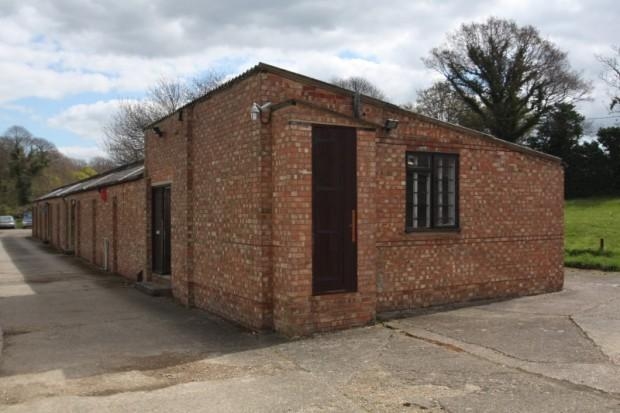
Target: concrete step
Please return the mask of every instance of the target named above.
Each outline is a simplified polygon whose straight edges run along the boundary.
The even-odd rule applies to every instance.
[[[172,296],[172,290],[170,285],[166,285],[161,283],[155,283],[147,281],[139,282],[134,284],[135,288],[140,291],[148,295],[153,296]]]

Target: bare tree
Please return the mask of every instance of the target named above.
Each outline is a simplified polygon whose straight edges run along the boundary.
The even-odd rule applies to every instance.
[[[163,116],[176,110],[186,103],[185,84],[180,81],[167,78],[160,78],[157,82],[148,89],[147,95],[152,105],[153,111]]]
[[[371,82],[365,78],[361,77],[354,76],[347,78],[334,78],[330,81],[335,85],[365,95],[381,100],[385,100],[385,94],[376,86]]]
[[[615,55],[607,56],[596,55],[597,59],[604,65],[604,71],[601,78],[612,88],[612,93],[610,105],[610,110],[613,111],[616,105],[620,106],[620,46],[615,46],[613,48]]]
[[[117,165],[111,159],[99,156],[89,159],[88,166],[95,170],[98,173],[102,173],[114,168]]]
[[[142,159],[144,155],[144,129],[151,123],[160,117],[163,112],[154,107],[152,103],[147,100],[142,102],[132,101],[125,101],[121,102],[117,111],[112,117],[109,122],[104,128],[104,132],[106,137],[104,142],[105,148],[108,154],[113,161],[118,164],[130,163]]]
[[[460,29],[450,35],[446,44],[431,51],[430,57],[424,60],[426,65],[442,74],[455,92],[480,120],[482,125],[497,137],[513,142],[519,141],[540,122],[542,116],[550,111],[556,103],[564,102],[569,103],[582,98],[588,93],[590,87],[579,74],[571,69],[566,53],[560,50],[552,43],[542,38],[533,26],[518,27],[515,22],[491,17],[484,23],[463,24]]]
[[[471,127],[474,115],[471,110],[463,101],[456,91],[454,91],[449,83],[445,81],[436,81],[433,85],[426,89],[418,90],[415,105],[411,108],[419,113],[429,116],[436,119],[455,124]]]
[[[194,77],[189,83],[185,85],[185,98],[187,101],[191,101],[205,95],[219,85],[224,81],[224,75],[218,72],[212,70],[208,70],[199,77]]]
[[[212,90],[220,84],[223,79],[223,75],[209,70],[203,76],[192,79],[187,82],[163,78],[148,89],[146,98],[140,101],[126,100],[120,103],[118,109],[104,128],[105,138],[104,144],[106,151],[114,163],[121,164],[134,162],[143,158],[144,154],[144,129],[150,124],[177,110],[189,102],[196,99]]]

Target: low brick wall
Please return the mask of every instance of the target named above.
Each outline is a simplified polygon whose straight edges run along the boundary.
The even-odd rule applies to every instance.
[[[73,254],[101,268],[106,267],[109,271],[117,273],[134,281],[144,267],[146,251],[145,244],[146,212],[146,203],[144,179],[137,180],[107,187],[107,199],[104,200],[98,190],[87,191],[70,195],[64,198],[54,198],[38,202],[33,205],[33,236],[46,242],[64,252]],[[104,244],[107,239],[108,251],[107,264],[105,261]]]
[[[515,296],[560,290],[563,284],[563,168],[558,162],[524,154],[476,137],[445,131],[433,139],[407,131],[402,136],[377,139],[377,197],[378,201],[377,244],[378,255],[377,276],[378,311],[388,311],[477,299]],[[405,216],[405,173],[404,160],[406,151],[445,152],[459,154],[459,230],[454,232],[406,233],[404,228]]]

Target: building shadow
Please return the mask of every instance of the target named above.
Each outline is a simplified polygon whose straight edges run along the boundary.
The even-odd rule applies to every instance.
[[[120,276],[100,271],[72,256],[67,256],[22,233],[0,236],[0,326],[4,333],[4,348],[0,358],[0,380],[4,377],[46,372],[54,372],[68,379],[81,378],[112,372],[159,369],[174,365],[223,356],[233,353],[252,351],[286,342],[285,338],[273,333],[255,333],[199,309],[188,309],[170,298],[147,296],[134,289],[131,282]]]

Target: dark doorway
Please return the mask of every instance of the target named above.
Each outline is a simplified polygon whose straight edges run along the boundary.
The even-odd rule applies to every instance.
[[[118,201],[116,196],[114,196],[112,202],[112,250],[113,248],[112,256],[112,272],[117,273],[118,271],[118,225]]]
[[[170,274],[170,215],[170,186],[161,186],[152,188],[152,272],[160,274]]]
[[[313,254],[313,293],[317,294],[357,290],[357,256],[356,243],[357,239],[356,216],[356,130],[352,128],[324,126],[314,126],[312,134],[312,200]]]
[[[72,200],[70,204],[70,208],[68,208],[68,213],[69,217],[68,218],[69,225],[67,227],[67,237],[68,241],[67,246],[68,251],[73,252],[75,248],[75,219],[76,211],[75,200]]]
[[[82,231],[81,224],[81,203],[80,201],[76,201],[76,218],[75,241],[76,239],[75,246],[75,254],[76,256],[80,256],[81,252],[81,229]]]
[[[46,229],[45,243],[49,243],[51,241],[52,231],[53,204],[46,203],[45,206]]]

